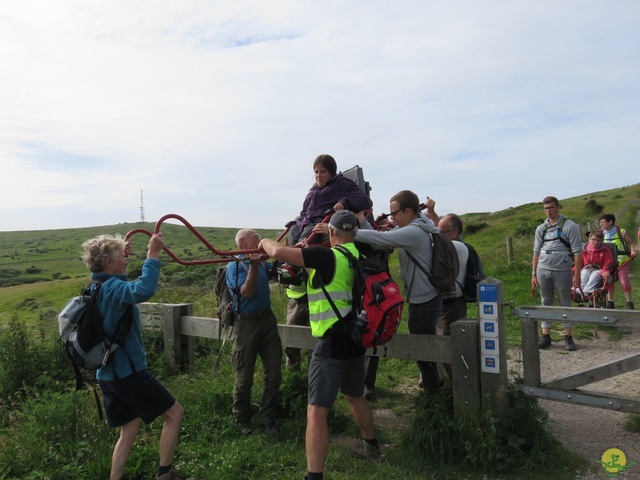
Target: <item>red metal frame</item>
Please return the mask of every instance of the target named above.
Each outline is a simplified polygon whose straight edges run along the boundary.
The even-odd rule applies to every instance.
[[[160,218],[156,223],[153,233],[143,228],[139,228],[131,230],[124,236],[127,241],[133,234],[142,233],[150,237],[155,233],[159,233],[162,223],[169,219],[174,219],[178,220],[186,226],[210,251],[223,258],[196,260],[183,260],[178,257],[166,246],[163,249],[173,260],[182,265],[200,265],[207,264],[226,263],[234,260],[234,255],[245,254],[265,253],[261,249],[239,250],[231,250],[223,251],[216,248],[193,226],[185,219],[181,216],[176,214],[167,214]],[[279,241],[287,234],[288,228],[279,235],[277,241]]]

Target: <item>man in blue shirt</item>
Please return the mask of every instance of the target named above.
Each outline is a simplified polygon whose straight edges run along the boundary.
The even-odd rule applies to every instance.
[[[281,380],[282,349],[277,327],[277,320],[271,309],[270,292],[268,281],[268,264],[261,260],[259,253],[241,257],[239,262],[230,262],[226,272],[226,283],[233,296],[234,311],[236,315],[234,326],[235,339],[232,356],[232,362],[236,375],[236,379],[233,396],[233,411],[240,433],[244,435],[251,433],[251,392],[254,376],[256,357],[260,356],[264,369],[264,385],[259,412],[264,430],[269,433],[275,433],[276,427],[275,422],[278,396]],[[240,250],[256,250],[261,238],[253,229],[240,229],[236,235],[236,244]]]

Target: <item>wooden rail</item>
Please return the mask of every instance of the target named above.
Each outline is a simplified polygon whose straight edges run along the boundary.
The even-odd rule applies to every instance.
[[[546,382],[541,382],[540,355],[538,345],[538,321],[582,323],[640,329],[640,316],[637,312],[629,310],[601,309],[570,307],[537,306],[531,307],[525,306],[517,309],[517,313],[522,322],[523,378],[524,383],[516,386],[526,394],[546,399],[638,414],[640,413],[640,398],[632,398],[581,389],[580,387],[632,371],[640,369],[640,354],[630,355],[608,363],[572,374],[556,378]]]
[[[457,415],[463,415],[476,410],[481,402],[481,383],[479,341],[479,321],[475,319],[464,319],[451,324],[451,337],[441,336],[406,334],[396,334],[390,342],[376,350],[368,349],[367,355],[415,361],[419,360],[452,364],[454,407]],[[165,354],[171,364],[187,366],[194,364],[194,339],[198,337],[221,340],[230,338],[231,331],[220,328],[220,324],[217,318],[200,317],[192,315],[193,308],[191,304],[164,304],[144,303],[140,305],[142,327],[163,331]],[[313,350],[316,340],[311,334],[309,327],[278,324],[278,329],[283,346]]]

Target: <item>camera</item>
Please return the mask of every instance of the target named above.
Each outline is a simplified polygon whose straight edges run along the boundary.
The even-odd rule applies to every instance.
[[[276,266],[276,278],[279,284],[287,286],[291,285],[296,286],[300,286],[308,277],[306,270],[302,267],[293,266],[287,263],[283,263]]]

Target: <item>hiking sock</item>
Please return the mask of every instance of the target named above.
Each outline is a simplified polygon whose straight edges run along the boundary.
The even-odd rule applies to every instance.
[[[362,440],[369,445],[373,447],[375,447],[379,446],[379,443],[376,437],[369,439],[363,438]]]
[[[309,480],[323,480],[323,472],[308,472],[307,475],[306,479]]]
[[[172,464],[167,465],[169,466],[159,466],[158,474],[157,475],[158,477],[167,473],[172,470]]]

